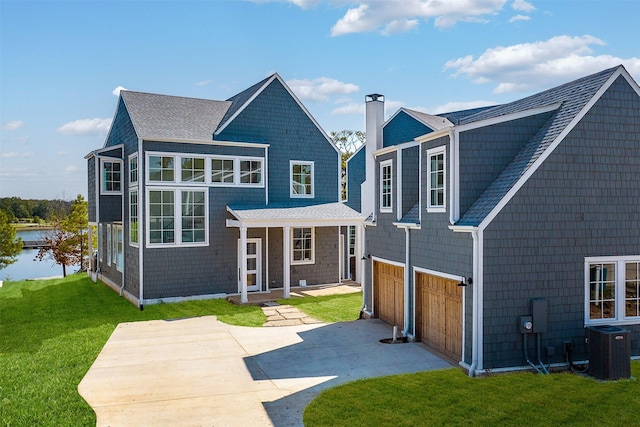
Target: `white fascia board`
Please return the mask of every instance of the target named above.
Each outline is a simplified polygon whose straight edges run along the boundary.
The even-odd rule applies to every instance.
[[[448,228],[454,232],[465,232],[470,233],[478,230],[478,227],[472,226],[463,226],[449,225]]]
[[[624,68],[620,67],[617,71],[613,73],[610,77],[582,109],[564,129],[526,172],[519,179],[499,202],[483,220],[478,227],[480,230],[484,230],[496,217],[528,180],[546,160],[564,139],[582,119],[609,88],[616,79],[621,75]]]
[[[555,103],[540,107],[525,110],[500,116],[456,126],[454,128],[458,133],[506,122],[523,118],[557,110],[562,104],[562,102]]]
[[[124,144],[120,143],[122,144],[112,145],[114,146],[102,147],[104,148],[94,150],[92,153],[97,156],[105,152],[114,150],[118,149],[122,149],[124,148]]]
[[[427,142],[449,135],[449,132],[451,128],[447,128],[429,133],[415,138],[414,140],[418,143],[422,143]]]
[[[374,157],[377,157],[386,154],[395,152],[398,149],[396,145],[387,147],[377,150],[372,153]]]
[[[271,219],[233,220],[227,219],[227,227],[267,228],[273,227],[278,228],[287,226],[292,228],[309,227],[321,227],[344,226],[355,226],[362,225],[365,221],[362,219],[282,219]]]
[[[396,222],[392,222],[392,225],[396,226],[397,228],[404,229],[420,230],[422,226],[418,223],[410,223]]]

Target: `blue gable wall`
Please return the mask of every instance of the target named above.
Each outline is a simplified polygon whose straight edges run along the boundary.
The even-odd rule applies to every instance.
[[[347,162],[347,200],[346,205],[359,212],[361,208],[361,184],[365,181],[366,175],[365,165],[366,147],[363,147],[353,155]]]
[[[384,126],[383,131],[383,147],[391,146],[411,141],[412,141],[417,137],[432,132],[432,129],[423,124],[403,111],[400,111],[395,117]]]
[[[231,122],[216,139],[220,140],[235,141],[263,142],[270,144],[268,155],[268,169],[269,202],[293,206],[314,203],[334,202],[339,200],[339,154],[280,82],[276,79]],[[314,161],[314,190],[316,196],[312,199],[306,198],[290,199],[290,175],[289,160]]]

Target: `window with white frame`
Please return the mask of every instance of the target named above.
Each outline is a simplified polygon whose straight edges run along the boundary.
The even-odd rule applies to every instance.
[[[149,155],[147,159],[148,180],[152,182],[174,182],[175,178],[175,160],[173,156],[167,156]]]
[[[303,228],[292,228],[292,257],[291,264],[310,264],[314,263],[314,227],[307,227]]]
[[[122,271],[123,269],[124,252],[123,243],[123,229],[122,224],[114,224],[113,229],[113,250],[114,262],[118,271]]]
[[[100,224],[98,224],[98,248],[99,258],[102,263],[104,260],[104,247],[103,226],[100,222]]]
[[[380,163],[380,180],[379,178],[380,186],[380,193],[379,208],[381,212],[392,212],[392,192],[393,178],[392,174],[393,170],[392,164],[392,160],[388,160]]]
[[[107,224],[107,235],[106,239],[107,255],[107,265],[111,265],[112,253],[112,229],[111,224]]]
[[[440,147],[435,149],[429,150],[427,152],[428,169],[427,178],[428,197],[427,204],[427,211],[432,212],[445,212],[445,184],[446,180],[445,173],[445,147]]]
[[[262,161],[256,159],[246,160],[240,160],[240,177],[239,184],[260,184],[262,181]]]
[[[586,287],[587,285],[586,318],[586,323],[610,323],[614,322],[635,323],[640,323],[640,256],[632,256],[630,257],[615,257],[587,258],[585,263]]]
[[[122,161],[110,161],[104,160],[101,162],[102,174],[102,181],[101,194],[120,194],[122,190],[121,182],[122,176]]]
[[[136,184],[138,181],[138,155],[136,154],[129,157],[129,184],[132,185]]]
[[[198,157],[181,157],[181,182],[196,182],[205,183],[205,159]]]
[[[310,198],[314,197],[314,184],[313,186],[314,179],[313,175],[314,163],[305,161],[290,161],[290,197],[306,197]]]
[[[208,192],[204,190],[180,189],[147,189],[147,203],[149,222],[147,240],[150,247],[157,246],[171,246],[180,245],[187,246],[204,245],[208,244],[207,231]]]
[[[134,190],[130,190],[129,195],[129,243],[136,246],[139,242],[138,227],[138,189]]]
[[[234,184],[235,180],[234,165],[236,161],[232,158],[211,158],[211,183],[230,184]]]

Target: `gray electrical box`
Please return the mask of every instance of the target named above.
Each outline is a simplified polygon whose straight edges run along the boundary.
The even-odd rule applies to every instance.
[[[532,331],[534,333],[547,333],[547,301],[541,298],[531,299],[531,308],[533,328]]]
[[[631,352],[630,331],[619,327],[607,325],[590,326],[586,330],[586,334],[588,339],[589,355],[589,366],[588,373],[601,379],[612,380],[624,378],[629,378],[631,374],[630,362]]]

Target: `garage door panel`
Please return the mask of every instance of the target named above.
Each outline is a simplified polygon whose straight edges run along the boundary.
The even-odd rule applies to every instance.
[[[404,326],[404,268],[390,264],[374,261],[374,306],[375,316],[392,325]]]
[[[457,281],[423,273],[416,273],[415,283],[416,287],[416,334],[417,338],[439,351],[456,359],[460,357],[462,352],[462,291]]]

